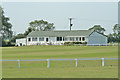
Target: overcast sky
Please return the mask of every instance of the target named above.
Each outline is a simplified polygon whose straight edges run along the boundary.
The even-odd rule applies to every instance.
[[[57,2],[45,2],[47,3],[39,2],[34,3],[32,2],[5,2],[1,4],[6,16],[10,17],[10,22],[11,22],[13,26],[12,30],[16,32],[17,33],[24,33],[24,32],[29,26],[29,22],[33,21],[34,20],[42,20],[42,19],[54,24],[56,26],[56,30],[69,30],[69,22],[68,18],[71,17],[73,17],[74,18],[72,22],[73,23],[72,30],[86,30],[90,28],[94,25],[98,24],[105,28],[106,30],[106,32],[104,33],[108,34],[112,32],[112,29],[115,24],[118,23],[118,3],[116,2]]]

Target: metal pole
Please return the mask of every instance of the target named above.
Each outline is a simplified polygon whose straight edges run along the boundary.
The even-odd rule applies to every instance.
[[[102,58],[102,66],[105,66],[105,60],[106,59]]]
[[[71,22],[72,18],[70,18],[70,32],[71,30]]]
[[[47,59],[48,63],[47,68],[51,67],[50,66],[50,61],[51,60]]]
[[[20,59],[18,59],[18,66],[20,69]]]
[[[73,24],[71,24],[71,22],[73,18],[70,17],[69,19],[70,21],[70,30],[71,32],[71,28]]]
[[[75,61],[76,59],[76,67],[78,67],[78,61],[76,57]]]

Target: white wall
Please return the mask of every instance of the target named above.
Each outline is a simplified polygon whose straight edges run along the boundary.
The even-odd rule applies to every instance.
[[[88,40],[89,39],[84,36],[67,36],[67,41],[63,41],[63,37],[62,36],[62,41],[57,41],[57,37],[44,37],[44,41],[39,41],[39,37],[37,37],[37,41],[32,41],[32,37],[27,37],[27,45],[46,45],[51,43],[53,45],[61,45],[65,43],[66,42],[73,42],[73,41],[70,41],[70,37],[74,37],[74,41],[75,42],[87,42]],[[81,37],[81,41],[76,41],[76,37]],[[82,40],[82,37],[85,37],[85,41]],[[28,38],[31,38],[31,41],[28,41]],[[46,38],[48,38],[48,42],[47,43]],[[65,37],[64,38],[65,40]]]
[[[22,38],[20,39],[16,39],[16,44],[17,46],[21,46],[26,45],[26,38]]]

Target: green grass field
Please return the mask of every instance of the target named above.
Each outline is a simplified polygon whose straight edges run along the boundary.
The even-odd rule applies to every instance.
[[[18,62],[16,61],[9,62],[7,61],[2,64],[3,69],[1,70],[3,71],[2,74],[3,78],[117,78],[118,76],[118,61],[116,60],[105,60],[105,65],[103,68],[101,65],[101,60],[97,60],[93,61],[88,60],[86,61],[78,61],[78,66],[76,69],[75,65],[75,61],[50,61],[50,68],[47,68],[47,62],[45,61],[21,61],[21,67],[19,70],[18,66]],[[22,47],[12,47],[2,48],[2,56],[3,60],[7,60],[30,59],[66,59],[83,58],[100,58],[104,57],[105,58],[117,58],[118,56],[118,47],[116,46],[26,46]]]

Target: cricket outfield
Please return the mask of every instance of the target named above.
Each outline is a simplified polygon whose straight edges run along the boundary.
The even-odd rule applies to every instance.
[[[5,78],[117,78],[118,76],[118,60],[105,60],[105,67],[101,66],[101,60],[85,60],[87,61],[81,60],[83,61],[78,61],[78,67],[75,67],[75,61],[50,61],[50,68],[47,68],[47,62],[45,61],[21,61],[21,67],[19,70],[18,66],[18,62],[16,61],[3,61],[2,66],[2,77]],[[2,50],[2,59],[5,60],[16,60],[21,59],[19,60],[42,59],[66,59],[85,58],[118,58],[118,47],[116,46],[25,46],[21,47],[3,47]]]

